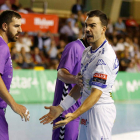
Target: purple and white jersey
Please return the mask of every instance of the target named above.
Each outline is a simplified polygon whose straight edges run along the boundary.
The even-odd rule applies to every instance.
[[[5,84],[8,91],[10,90],[10,85],[12,80],[13,74],[13,70],[11,57],[8,45],[6,43],[2,38],[1,36],[0,38],[0,73],[2,76],[2,78]],[[7,107],[7,103],[0,98],[0,108],[5,108]]]
[[[102,91],[102,94],[100,98],[96,104],[114,103],[114,101],[111,96],[110,94],[112,91],[112,87],[113,85],[119,69],[119,62],[113,49],[111,45],[109,45],[107,40],[105,40],[102,45],[95,50],[93,51],[91,46],[84,50],[83,55],[81,63],[81,73],[83,77],[83,82],[84,86],[81,90],[82,98],[81,97],[81,102],[83,103],[85,99],[89,96],[91,92],[91,88],[96,88]]]
[[[67,45],[66,46],[62,54],[60,62],[57,70],[62,69],[60,68],[64,68],[68,70],[72,75],[76,75],[80,72],[81,66],[81,61],[83,52],[85,48],[85,47],[82,41],[81,40],[77,40],[72,42]],[[61,81],[57,79],[56,84],[55,93],[54,98],[53,105],[56,106],[60,104],[61,100],[65,99],[64,98],[74,86],[76,84],[68,84],[64,83]],[[74,112],[81,104],[79,99],[72,107],[65,111],[64,111],[62,116],[64,117],[66,114],[70,112],[70,113]]]

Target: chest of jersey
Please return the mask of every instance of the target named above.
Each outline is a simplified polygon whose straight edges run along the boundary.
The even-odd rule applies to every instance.
[[[83,57],[81,63],[81,73],[83,76],[84,77],[88,75],[90,76],[91,71],[93,74],[93,72],[96,68],[101,62],[103,65],[103,60],[100,60],[99,57],[100,56],[102,55],[102,51],[101,50],[97,52],[93,53],[89,50]]]
[[[88,90],[90,90],[92,82],[94,72],[95,74],[96,72],[96,67],[101,64],[100,63],[104,64],[103,63],[105,64],[102,59],[101,61],[99,58],[102,54],[102,49],[98,51],[94,53],[93,53],[90,51],[89,51],[83,56],[81,64],[81,73],[83,77],[83,83]]]

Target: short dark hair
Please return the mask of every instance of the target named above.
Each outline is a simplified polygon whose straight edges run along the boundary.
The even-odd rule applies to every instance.
[[[108,22],[108,18],[107,18],[106,14],[99,10],[91,10],[93,11],[89,11],[87,14],[88,17],[90,18],[91,17],[95,17],[93,16],[99,17],[102,25],[107,27]]]
[[[2,24],[5,23],[9,24],[10,23],[12,22],[12,18],[15,17],[19,19],[21,18],[21,15],[18,13],[12,10],[5,10],[6,11],[2,11],[0,14],[0,28],[2,28]]]

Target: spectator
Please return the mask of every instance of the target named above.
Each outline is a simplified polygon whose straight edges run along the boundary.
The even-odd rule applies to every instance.
[[[125,26],[124,22],[123,22],[121,17],[119,17],[117,22],[115,24],[115,30],[117,34],[121,34],[124,35],[126,30],[126,26]]]
[[[19,4],[17,11],[21,13],[28,14],[28,11],[22,7],[22,4]]]
[[[33,41],[33,45],[32,49],[34,49],[36,47],[40,48],[38,49],[42,51],[43,51],[44,42],[43,41],[42,35],[43,35],[42,31],[38,31],[37,35],[35,37],[34,35]],[[37,49],[35,49],[35,50],[36,50]]]
[[[133,73],[137,72],[135,65],[135,63],[131,61],[128,65],[127,69],[126,67],[126,72],[130,72]]]
[[[75,22],[74,28],[73,26],[72,29],[75,35],[75,36],[77,40],[80,30],[78,26],[78,22]]]
[[[17,11],[19,8],[19,0],[14,0],[14,3],[12,5],[12,10],[13,10]]]
[[[34,50],[34,54],[32,55],[33,61],[36,67],[37,66],[43,66],[41,67],[47,68],[48,64],[47,60],[46,60],[44,55],[43,55],[42,51],[40,51],[38,47],[35,47]]]
[[[69,16],[71,17],[66,20],[68,23],[70,21],[71,22],[71,26],[74,27],[75,25],[76,20],[73,13]]]
[[[63,34],[67,36],[69,42],[73,41],[77,38],[74,37],[74,33],[72,29],[71,23],[69,20],[60,30],[60,34]]]
[[[22,38],[22,41],[24,45],[25,45],[27,46],[23,48],[25,48],[25,52],[30,52],[30,49],[32,45],[32,41],[27,32],[25,32]]]
[[[115,36],[113,36],[113,46],[116,46],[118,41],[117,37]]]
[[[56,45],[55,40],[52,40],[51,42],[51,46],[49,51],[48,52],[50,60],[50,64],[49,68],[52,69],[57,69],[57,68],[59,64],[58,58],[57,57],[58,51]]]
[[[23,63],[22,68],[27,69],[33,69],[34,65],[32,57],[30,53],[28,52],[29,53],[26,52],[24,47],[21,48],[21,53],[20,53],[22,57],[23,61]]]
[[[108,24],[106,33],[109,34],[113,34],[114,30],[113,25],[110,18],[109,20],[108,18]]]
[[[11,49],[11,53],[12,65],[14,69],[21,69],[21,67],[17,64],[18,60],[18,51],[17,53],[16,47],[12,47]]]
[[[83,38],[84,35],[83,30],[84,29],[79,29],[79,33],[77,38],[80,38],[78,39]]]
[[[126,23],[125,21],[126,26],[131,27],[138,27],[138,24],[135,19],[131,16],[126,20]]]
[[[18,53],[16,61],[18,66],[21,68],[23,68],[23,62],[24,64],[23,59],[23,58],[20,53]]]
[[[58,46],[57,47],[58,52],[57,55],[58,60],[62,59],[61,58],[62,53],[66,45],[66,44],[65,40],[62,40],[62,38],[59,42]]]
[[[12,6],[10,2],[10,0],[5,0],[5,3],[1,5],[0,10],[12,10]]]
[[[52,61],[53,60],[57,59],[57,55],[58,51],[56,45],[55,40],[52,40],[51,42],[51,46],[49,51],[48,52],[49,57]]]
[[[120,64],[120,71],[126,71],[126,70],[128,66],[131,61],[130,57],[129,52],[125,51],[124,53],[124,57],[123,57],[119,60]]]
[[[79,29],[83,29],[85,22],[84,18],[81,12],[79,10],[77,20]]]
[[[138,37],[134,37],[133,40],[133,45],[137,47],[138,50],[140,50],[139,45],[139,41]]]
[[[118,44],[117,42],[116,47],[113,48],[115,52],[118,51],[124,51],[125,46],[124,45],[124,38],[121,36],[119,36],[118,39]]]
[[[48,51],[50,50],[51,44],[52,39],[54,38],[51,32],[48,31],[48,32],[44,34],[43,39],[44,52],[47,58],[48,56],[49,58]]]
[[[75,3],[72,7],[72,10],[71,10],[73,14],[77,15],[78,13],[78,11],[83,11],[83,7],[80,3],[80,0],[76,0],[76,5]]]
[[[131,38],[127,36],[125,39],[124,46],[128,46],[129,48],[129,52],[131,57],[133,57],[132,54],[134,54],[134,47],[133,43],[132,38]]]
[[[22,47],[27,48],[24,50],[28,49],[28,45],[27,47],[26,44],[25,45],[21,36],[16,43],[15,44],[15,45],[17,52],[20,52]]]
[[[137,58],[140,58],[140,53],[137,46],[134,45],[134,49],[131,53],[130,51],[131,57],[135,57],[136,54]]]
[[[78,11],[78,15],[77,13],[78,17],[80,17],[82,22],[85,22],[86,18],[85,20],[85,15],[81,12],[83,11]]]

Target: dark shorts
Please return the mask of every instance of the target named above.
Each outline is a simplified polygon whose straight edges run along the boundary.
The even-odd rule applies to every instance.
[[[1,109],[0,107],[0,140],[9,140],[8,130],[8,126],[5,116],[5,109]]]
[[[57,130],[53,130],[52,140],[62,140],[60,139],[65,140],[77,140],[78,139],[78,135],[79,129],[78,130],[79,124],[79,119],[75,119],[77,120],[74,120],[67,124],[64,129],[60,128],[56,129]],[[61,119],[59,116],[54,122],[54,123],[60,121]],[[61,134],[61,138],[59,138],[60,136]]]

